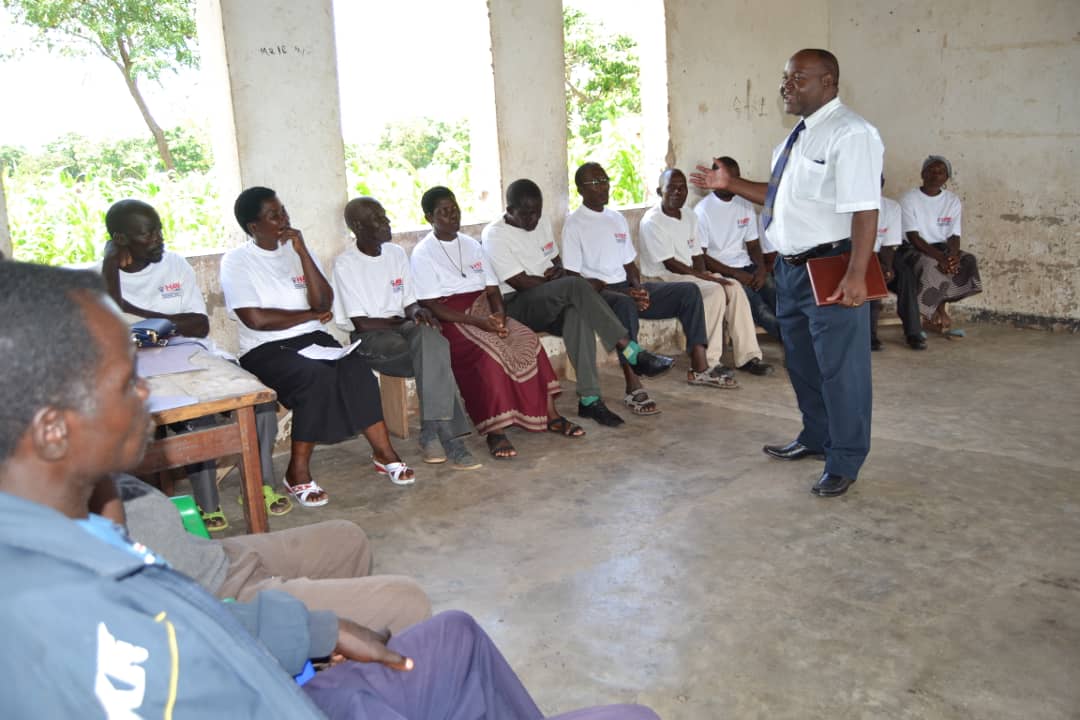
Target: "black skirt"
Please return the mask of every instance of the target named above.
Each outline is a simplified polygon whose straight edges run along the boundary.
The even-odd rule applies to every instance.
[[[383,419],[378,383],[370,368],[359,354],[354,352],[338,361],[313,360],[300,355],[298,351],[312,344],[328,347],[342,347],[333,337],[321,330],[284,340],[264,343],[239,358],[241,366],[259,378],[262,383],[275,390],[282,405],[293,411],[292,438],[301,442],[336,443],[355,437],[365,429]]]

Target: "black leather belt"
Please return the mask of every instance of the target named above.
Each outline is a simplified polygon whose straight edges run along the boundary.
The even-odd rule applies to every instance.
[[[802,253],[782,256],[785,263],[794,266],[799,266],[803,265],[809,260],[823,255],[842,246],[849,240],[845,240],[837,241],[816,246]]]

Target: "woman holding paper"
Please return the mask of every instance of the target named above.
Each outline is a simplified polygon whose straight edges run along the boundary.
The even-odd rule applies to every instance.
[[[414,483],[414,473],[393,450],[383,418],[377,381],[361,356],[349,353],[336,360],[325,359],[325,349],[341,349],[340,344],[321,327],[332,319],[333,292],[315,256],[309,252],[301,232],[290,225],[289,215],[273,190],[254,186],[239,194],[234,206],[235,217],[252,241],[226,252],[221,264],[221,282],[228,314],[238,322],[240,364],[277,392],[279,401],[294,412],[290,460],[283,483],[287,491],[307,508],[325,505],[329,497],[310,475],[310,457],[316,443],[337,443],[362,433],[372,447],[374,468],[400,486]]]

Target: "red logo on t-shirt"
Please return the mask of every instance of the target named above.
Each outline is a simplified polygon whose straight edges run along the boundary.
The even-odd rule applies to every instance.
[[[392,292],[397,293],[402,292],[404,287],[403,278],[399,278],[392,279],[391,284]]]
[[[481,260],[479,260],[469,266],[474,272],[479,273],[483,272],[483,264]]]
[[[618,243],[622,243],[626,242],[627,238],[628,237],[626,233],[615,233],[614,237]]]
[[[299,289],[306,289],[306,280],[304,275],[300,275],[292,277],[292,281],[294,288]]]
[[[174,282],[168,283],[161,285],[159,289],[162,299],[172,298],[181,296],[182,292],[182,284],[179,280]]]
[[[543,247],[543,253],[546,255],[553,251],[555,246],[554,241],[548,241]]]
[[[738,219],[737,220],[737,227],[744,228],[748,226],[750,222],[750,217],[743,217]]]
[[[940,226],[950,225],[953,220],[954,219],[949,216],[942,216],[937,219],[937,224]]]

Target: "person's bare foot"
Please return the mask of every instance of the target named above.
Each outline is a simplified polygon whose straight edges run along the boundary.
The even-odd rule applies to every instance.
[[[295,488],[301,485],[305,485],[313,482],[309,468],[295,468],[291,462],[286,472],[285,481],[289,487]],[[327,493],[321,487],[319,491],[311,493],[305,498],[307,502],[318,502],[327,499]]]
[[[490,454],[497,459],[509,459],[517,456],[517,452],[507,436],[503,433],[492,432],[487,434],[486,439]]]

